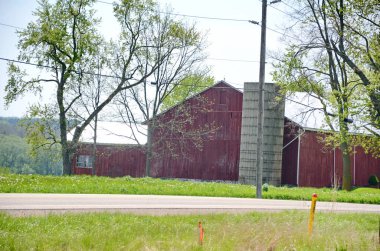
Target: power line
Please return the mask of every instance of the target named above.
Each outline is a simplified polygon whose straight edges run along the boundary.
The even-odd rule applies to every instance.
[[[33,66],[46,68],[51,69],[56,69],[54,68],[56,67],[39,64],[23,61],[6,58],[0,57],[0,61],[1,60],[14,63],[29,65]],[[79,74],[77,75],[83,74],[95,76],[107,77],[108,78],[114,78],[121,79],[121,77],[112,75],[98,74],[90,72],[84,71],[74,71],[74,73]],[[233,62],[237,61],[238,62],[256,62],[258,61],[240,60],[233,60]],[[221,60],[226,60],[228,61],[230,59],[218,59]],[[211,87],[209,86],[198,86],[201,87]],[[235,89],[239,89],[243,90],[243,88],[237,88]],[[226,87],[217,87],[220,88],[228,88]],[[188,85],[191,86],[193,85]]]
[[[277,8],[272,5],[270,5],[268,6],[286,15],[291,15],[287,13],[286,12],[281,10]]]
[[[0,57],[0,60],[2,60],[10,62],[23,64],[46,68],[55,69],[55,67],[38,64],[16,60],[9,59]],[[112,78],[116,78],[120,79],[121,77],[109,75],[99,74],[88,72],[83,71],[79,72],[75,71],[76,74],[84,74],[96,76],[100,76]],[[285,99],[304,106],[315,109],[322,109],[320,108],[316,108],[291,99],[286,97],[285,98]],[[208,88],[210,87],[218,89],[230,89],[230,87],[216,87],[201,85],[196,85],[196,87],[203,87]],[[244,88],[242,87],[232,87],[239,90],[244,90]],[[195,86],[190,84],[186,85],[187,84],[181,86],[188,86],[190,87]],[[264,91],[268,92],[275,93],[274,91],[266,90]]]
[[[296,11],[299,11],[297,9],[283,1],[279,2],[281,3],[292,9]]]
[[[259,63],[259,61],[257,60],[238,59],[220,58],[206,58],[209,60],[222,61],[235,62],[252,63]],[[5,26],[10,27],[16,29],[23,29],[23,28],[7,24],[1,23],[0,22],[0,26]],[[3,57],[3,60],[13,61],[10,59],[4,59]],[[27,64],[24,62],[20,62],[18,63],[23,63]],[[33,65],[32,63],[31,65]],[[37,66],[39,66],[38,64]]]
[[[44,65],[40,64],[33,63],[17,60],[16,60],[5,58],[0,57],[0,61],[1,60],[9,62],[17,63],[22,64],[29,65],[46,68],[52,69],[56,69],[55,67],[51,66]],[[112,75],[98,74],[90,72],[84,71],[72,71],[75,73],[79,75],[86,74],[86,75],[99,76],[104,77],[121,79],[121,77]]]
[[[273,31],[274,32],[282,35],[283,36],[291,38],[297,40],[299,40],[299,38],[294,37],[290,35],[288,35],[284,32],[278,31],[267,26],[266,28],[269,30]]]
[[[103,1],[97,0],[99,1],[95,1],[97,2],[110,5],[112,5],[114,4],[109,2]]]
[[[262,25],[258,22],[253,20],[245,19],[225,18],[215,17],[203,16],[191,15],[176,13],[164,12],[160,12],[160,13],[172,15],[187,17],[202,19],[216,20],[221,21],[230,21],[243,22],[247,22],[260,26]],[[290,38],[297,39],[297,38],[291,36],[286,34],[285,33],[274,29],[267,26],[267,29],[274,32]],[[0,23],[0,25],[9,27],[17,29],[23,29],[25,28],[18,27],[16,26],[3,23]],[[112,5],[112,3],[110,3],[102,1],[96,1],[98,2]]]
[[[42,65],[41,64],[37,64],[23,61],[16,60],[5,58],[0,57],[0,60],[16,63],[30,65],[34,66],[47,68],[54,69],[54,67]]]
[[[176,13],[165,12],[161,12],[159,13],[165,14],[179,16],[194,18],[201,19],[213,20],[224,21],[242,22],[248,22],[251,20],[246,19],[242,19],[228,18],[214,17],[202,16],[192,15]]]
[[[251,60],[235,59],[219,58],[206,58],[210,60],[223,61],[238,62],[253,63],[258,63],[261,61],[255,60]]]
[[[252,20],[245,19],[225,18],[216,17],[204,16],[191,15],[178,13],[165,12],[161,12],[159,13],[166,14],[179,16],[188,17],[202,19],[216,20],[221,21],[231,21],[244,22],[248,22],[256,25],[261,26],[260,22]],[[285,36],[299,40],[296,38],[285,34],[285,32],[278,31],[274,29],[267,26],[266,28],[269,30],[282,35]],[[102,1],[96,1],[98,2],[111,5],[113,4],[108,2]],[[268,5],[271,7],[280,11],[280,10],[276,8],[271,5]],[[285,14],[289,15],[288,13],[282,12]]]
[[[4,26],[13,28],[18,30],[19,29],[23,29],[23,28],[16,26],[3,23],[0,23],[1,26]]]
[[[292,18],[293,19],[295,19],[299,21],[304,21],[300,19],[296,17],[295,17],[291,14],[280,9],[271,5],[268,6],[278,11],[279,12],[280,12]]]
[[[24,64],[29,65],[46,68],[55,69],[55,67],[38,64],[16,60],[9,59],[0,57],[0,60],[16,63]],[[95,76],[99,76],[112,78],[116,78],[120,79],[122,77],[117,76],[100,74],[93,73],[84,71],[79,72],[77,71],[73,71],[77,74],[85,74]],[[312,109],[317,109],[321,110],[321,108],[318,108],[310,106],[286,97],[283,97],[287,100],[298,104]],[[232,87],[215,87],[203,85],[196,85],[196,87],[212,88],[219,89],[229,89]],[[234,86],[235,89],[244,91],[244,87],[236,87]],[[195,85],[187,84],[181,86],[187,86],[192,87]],[[266,92],[275,93],[274,91],[266,90],[265,89]]]
[[[203,16],[194,15],[178,13],[168,12],[164,12],[160,11],[159,13],[171,15],[187,17],[201,19],[213,20],[224,21],[244,22],[249,22],[249,20],[247,19],[228,18],[217,17]],[[110,5],[113,5],[113,3],[98,0],[97,2]]]
[[[260,22],[252,20],[244,19],[223,18],[217,17],[213,17],[201,16],[182,14],[178,13],[160,12],[160,13],[172,15],[187,17],[202,19],[216,20],[221,21],[229,21],[244,22],[248,22],[257,25],[261,27],[261,26]],[[285,34],[285,32],[278,31],[274,29],[267,26],[266,28],[271,31],[293,39],[297,39],[298,41],[298,38],[293,37],[289,35]]]

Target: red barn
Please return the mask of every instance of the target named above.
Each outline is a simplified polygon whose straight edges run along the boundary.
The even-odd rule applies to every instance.
[[[242,101],[243,93],[225,82],[221,81],[211,87],[175,106],[157,116],[153,134],[153,155],[151,171],[151,177],[215,180],[227,180],[234,181],[238,179]],[[98,147],[96,163],[96,175],[119,176],[129,175],[135,177],[145,176],[145,163],[146,159],[143,146],[135,145],[125,145],[120,144],[103,144]],[[87,143],[81,145],[73,159],[73,174],[91,174],[92,168],[92,157],[91,136],[87,136]],[[174,130],[169,129],[174,126]]]
[[[154,151],[155,155],[152,161],[152,166],[151,173],[153,177],[178,178],[210,180],[227,180],[236,181],[238,177],[240,142],[240,133],[242,114],[242,103],[243,93],[225,82],[222,81],[191,98],[159,115],[157,119],[157,125],[165,125],[154,130],[153,137],[153,142],[160,142],[154,146]],[[184,136],[183,133],[168,133],[173,122],[178,124],[178,120],[185,120],[188,137]],[[182,114],[186,113],[185,117],[178,118],[178,110]],[[165,147],[173,144],[175,149]],[[194,137],[198,139],[194,143]],[[187,118],[192,118],[190,122]]]
[[[72,160],[72,174],[91,174],[95,165],[95,175],[103,176],[118,177],[122,176],[145,177],[145,161],[146,163],[145,147],[146,139],[144,135],[135,133],[140,143],[140,146],[133,140],[131,140],[132,132],[129,126],[122,123],[107,122],[99,121],[97,127],[96,161],[94,166],[93,129],[90,127],[86,128],[81,137],[81,142]],[[69,134],[68,137],[73,136]]]
[[[144,147],[136,145],[128,145],[104,144],[102,143],[97,145],[96,166],[95,164],[96,175],[100,176],[119,177],[126,176],[128,175],[134,177],[145,177],[145,165],[146,157]],[[74,174],[84,174],[91,175],[93,166],[93,145],[89,143],[82,143],[75,156],[72,163]]]
[[[213,86],[175,106],[159,115],[156,122],[158,126],[154,129],[153,138],[153,153],[151,171],[151,176],[165,178],[238,181],[242,113],[243,93],[225,82],[221,81]],[[341,153],[339,149],[327,150],[319,140],[324,135],[314,129],[304,128],[293,122],[293,126],[289,127],[290,119],[284,118],[284,129],[281,184],[298,185],[298,186],[329,187],[341,184],[342,170]],[[96,174],[114,177],[129,175],[135,177],[145,176],[145,165],[146,157],[144,145],[103,144],[98,147],[96,162]],[[360,186],[368,185],[368,178],[372,175],[380,176],[380,160],[364,153],[363,149],[356,147],[351,159],[353,185]],[[91,168],[92,146],[88,143],[82,145],[73,158],[73,174],[91,174]],[[181,124],[179,129],[171,130],[172,127],[177,127]],[[207,130],[203,130],[205,125]]]
[[[323,139],[330,132],[322,132],[318,130],[310,128],[304,128],[285,117],[284,136],[284,142],[282,168],[282,184],[294,185],[304,187],[339,187],[342,183],[343,166],[342,159],[342,153],[339,148],[333,149],[326,148],[323,143]],[[375,175],[380,176],[380,159],[365,153],[362,147],[354,147],[351,156],[351,164],[352,184],[355,186],[364,186],[368,185],[368,180],[371,175]]]

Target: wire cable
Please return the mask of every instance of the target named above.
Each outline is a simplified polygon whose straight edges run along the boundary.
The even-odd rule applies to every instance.
[[[213,20],[224,21],[242,22],[249,22],[249,20],[247,19],[228,18],[217,17],[203,16],[202,16],[186,14],[179,13],[165,12],[160,11],[160,13],[165,14],[179,16],[194,18],[201,19]],[[110,5],[113,5],[113,3],[98,0],[97,2]]]
[[[16,30],[20,30],[18,29],[22,30],[23,28],[16,26],[3,23],[0,23],[1,26],[4,26],[16,29]]]
[[[51,66],[44,65],[40,64],[38,64],[22,61],[16,60],[0,57],[0,60],[7,61],[9,62],[22,64],[34,66],[39,67],[47,68],[52,69],[56,69],[55,67]],[[98,74],[90,72],[84,71],[72,71],[75,73],[79,75],[84,74],[88,75],[105,77],[110,78],[114,78],[121,79],[121,77],[112,75]]]
[[[234,59],[218,58],[205,58],[209,60],[222,61],[237,62],[253,63],[260,63],[260,61],[256,60],[248,60],[238,59]],[[267,63],[266,61],[265,63]]]

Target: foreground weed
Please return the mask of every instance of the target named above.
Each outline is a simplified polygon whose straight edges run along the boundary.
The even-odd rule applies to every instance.
[[[378,237],[378,215],[370,214],[344,214],[322,213],[317,215],[312,238],[307,233],[307,225],[308,213],[304,212],[289,211],[278,213],[271,213],[227,214],[172,216],[140,216],[125,214],[95,213],[87,214],[73,214],[15,218],[4,214],[0,214],[0,250],[6,250],[319,250],[379,250]],[[205,231],[204,243],[201,247],[199,243],[198,221],[202,221]]]

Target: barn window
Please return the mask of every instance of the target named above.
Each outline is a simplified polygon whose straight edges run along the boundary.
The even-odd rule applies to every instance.
[[[93,156],[87,155],[78,155],[77,158],[76,166],[80,168],[92,168],[93,164]]]

